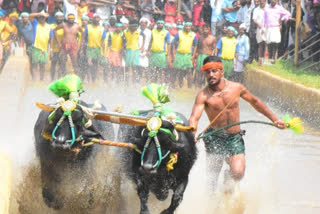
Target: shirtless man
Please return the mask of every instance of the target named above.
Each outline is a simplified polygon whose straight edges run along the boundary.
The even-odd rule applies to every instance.
[[[241,84],[224,79],[224,73],[222,64],[220,58],[213,56],[208,56],[204,61],[201,70],[204,72],[208,85],[198,93],[193,108],[189,121],[190,125],[196,127],[203,111],[205,111],[210,121],[216,120],[207,131],[206,134],[213,130],[233,123],[239,122],[239,99],[242,98],[253,106],[256,110],[264,115],[272,121],[278,128],[283,129],[286,127],[284,122],[277,117],[261,100],[253,95]],[[245,151],[244,142],[242,138],[243,133],[239,126],[234,126],[217,133],[207,136],[204,140],[207,157],[207,163],[215,162],[213,166],[209,166],[211,171],[213,172],[213,185],[215,188],[223,163],[224,158],[231,169],[225,171],[225,182],[227,189],[224,190],[228,192],[232,192],[234,181],[240,181],[244,175],[245,169]],[[221,116],[217,116],[220,112]]]
[[[62,23],[55,28],[54,31],[54,35],[59,46],[60,46],[61,54],[61,59],[63,63],[66,63],[67,59],[67,55],[69,55],[72,63],[73,67],[75,73],[78,73],[78,65],[77,61],[78,47],[78,42],[77,40],[78,32],[82,32],[82,27],[75,23],[75,15],[73,14],[68,14],[66,23]],[[60,28],[64,30],[64,34],[63,38],[62,43],[58,41],[58,37],[57,32]]]
[[[203,64],[203,60],[208,56],[216,55],[215,54],[216,42],[216,38],[210,34],[209,35],[210,30],[210,26],[206,24],[205,23],[202,30],[198,40],[197,49],[198,55],[196,67],[195,81],[195,85],[199,87],[202,87],[205,81],[204,75],[202,71],[201,72],[201,68]]]

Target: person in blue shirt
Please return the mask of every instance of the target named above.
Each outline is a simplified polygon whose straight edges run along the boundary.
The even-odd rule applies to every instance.
[[[240,1],[236,0],[224,0],[224,1],[221,7],[222,8],[223,16],[226,21],[226,23],[228,26],[232,26],[236,28],[236,29],[238,28],[237,19],[237,15],[238,11],[240,8]]]

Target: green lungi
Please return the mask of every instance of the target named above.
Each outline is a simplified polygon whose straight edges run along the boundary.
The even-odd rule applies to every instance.
[[[100,60],[101,56],[101,48],[97,48],[87,47],[86,52],[87,57],[91,59],[98,60]]]
[[[232,60],[221,59],[223,66],[224,73],[224,77],[228,78],[231,77],[232,74],[234,69],[234,62],[233,58]]]
[[[197,60],[196,71],[200,71],[202,66],[203,66],[203,62],[206,57],[210,55],[203,54],[199,54]]]
[[[39,50],[41,49],[33,48],[32,51],[32,63],[36,63],[45,64],[48,62],[48,53],[45,51]]]
[[[139,66],[139,60],[140,54],[140,50],[136,50],[128,49],[126,50],[125,63],[125,64],[127,67],[132,66]]]
[[[167,63],[166,53],[164,52],[152,52],[151,50],[149,58],[150,67],[167,68],[168,64]]]
[[[223,132],[221,131],[205,137],[203,139],[205,146],[207,152],[226,156],[226,157],[230,157],[239,154],[244,154],[245,150],[244,141],[242,137],[244,135],[244,131],[242,131],[238,133],[229,133]],[[204,135],[208,134],[210,132],[214,130],[210,127],[205,133]]]
[[[193,65],[191,59],[191,54],[186,54],[178,53],[177,51],[173,64],[173,68],[180,69],[188,69],[193,68]]]

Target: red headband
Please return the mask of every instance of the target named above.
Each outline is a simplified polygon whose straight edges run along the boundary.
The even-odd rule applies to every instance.
[[[216,69],[223,69],[223,66],[221,62],[209,62],[207,63],[201,67],[201,71],[206,71],[204,70],[213,69],[211,68]]]

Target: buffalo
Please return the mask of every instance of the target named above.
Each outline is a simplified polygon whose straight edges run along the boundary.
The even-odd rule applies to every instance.
[[[122,150],[122,163],[124,163],[123,169],[125,170],[125,174],[137,185],[137,191],[140,201],[140,214],[148,214],[149,211],[147,203],[150,190],[155,195],[157,199],[163,201],[168,197],[170,188],[173,192],[170,206],[161,212],[163,214],[170,214],[174,212],[181,202],[183,198],[184,192],[187,186],[190,171],[197,157],[197,151],[192,133],[188,132],[179,132],[175,130],[174,124],[171,120],[161,119],[159,117],[153,116],[147,123],[147,127],[139,126],[119,125],[118,140],[135,144],[142,153],[141,154],[133,150]],[[172,169],[172,163],[170,170],[168,165],[172,158],[172,154],[176,154],[178,158]],[[153,115],[153,111],[140,111],[140,115],[149,118]],[[187,119],[181,113],[175,113],[182,120],[185,125],[188,125]]]
[[[107,202],[107,200],[113,200],[117,201],[120,194],[120,186],[118,169],[115,164],[119,162],[115,157],[113,149],[97,145],[93,145],[84,147],[82,145],[89,142],[91,138],[114,140],[114,129],[111,123],[103,121],[92,120],[92,115],[88,107],[92,106],[81,101],[80,104],[70,100],[67,100],[60,106],[56,108],[53,112],[41,111],[34,127],[35,145],[36,153],[40,160],[42,193],[44,201],[47,206],[56,210],[62,210],[69,206],[69,211],[64,211],[67,213],[105,213],[105,207],[100,211],[87,211],[96,209],[97,203],[101,204],[113,206],[112,211],[107,209],[108,213],[118,213],[116,206],[117,202]]]

